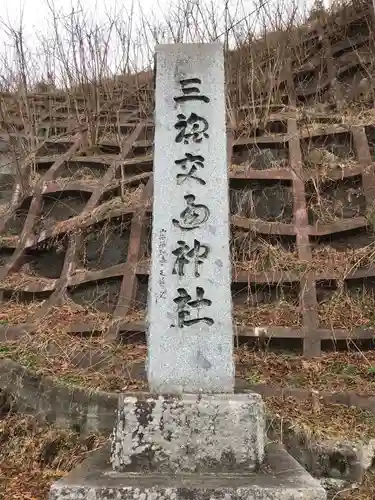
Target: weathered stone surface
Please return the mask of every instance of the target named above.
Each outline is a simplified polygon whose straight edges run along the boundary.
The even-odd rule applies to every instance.
[[[263,401],[258,394],[249,394],[199,395],[184,395],[180,398],[176,397],[149,397],[145,395],[144,399],[124,396],[119,407],[117,422],[113,437],[111,458],[114,469],[118,471],[132,470],[136,466],[145,470],[170,471],[231,471],[241,469],[253,470],[262,463],[264,456],[264,440],[265,434]]]
[[[337,500],[340,496],[339,493],[344,490],[349,492],[350,488],[354,490],[361,485],[358,483],[353,483],[340,479],[336,479],[328,477],[323,478],[318,478],[319,482],[324,489],[326,490],[328,498],[331,499],[331,498],[335,499],[335,494]]]
[[[157,46],[156,52],[155,141],[154,166],[154,194],[151,273],[148,307],[148,378],[152,393],[221,393],[233,391],[234,381],[232,314],[230,285],[228,184],[226,142],[223,46],[215,44],[178,44]],[[186,79],[200,79],[187,83]],[[189,99],[181,103],[180,97]]]
[[[109,455],[108,450],[103,449],[94,453],[85,462],[66,477],[53,484],[50,494],[49,500],[195,500],[312,500],[326,500],[326,493],[317,481],[310,476],[282,447],[272,446],[268,449],[264,468],[256,472],[243,471],[239,473],[207,473],[163,474],[139,472],[125,473],[111,472],[108,459]]]
[[[318,478],[331,478],[348,482],[361,482],[365,471],[371,467],[375,456],[375,439],[359,441],[319,440],[313,437],[309,437],[303,430],[288,422],[281,421],[273,416],[267,427],[270,439],[282,441],[287,450],[305,469]]]
[[[40,374],[37,374],[15,362],[8,359],[1,359],[0,364],[0,389],[14,396],[15,401],[18,411],[32,413],[42,420],[52,423],[56,423],[59,427],[72,429],[86,435],[97,432],[108,435],[112,432],[115,422],[115,416],[118,400],[118,394],[109,393],[65,385]]]

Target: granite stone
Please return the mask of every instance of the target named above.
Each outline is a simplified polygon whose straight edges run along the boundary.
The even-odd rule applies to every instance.
[[[148,306],[148,379],[151,392],[164,394],[193,393],[224,393],[233,391],[234,382],[231,274],[229,251],[229,214],[226,139],[223,47],[220,43],[159,45],[156,49],[156,71],[153,216],[151,269]]]
[[[260,395],[253,393],[246,394],[194,395],[148,397],[131,397],[123,396],[120,401],[117,419],[117,424],[112,437],[112,448],[111,459],[114,470],[124,471],[137,467],[146,470],[181,472],[219,471],[253,470],[260,466],[264,457],[265,422],[263,401]]]
[[[135,470],[126,473],[112,472],[109,463],[109,449],[103,449],[95,452],[70,474],[52,485],[49,500],[239,500],[326,500],[326,493],[318,481],[314,479],[280,446],[271,445],[267,450],[264,466],[259,470],[251,473],[247,470],[240,472],[184,473],[174,474],[147,473]]]

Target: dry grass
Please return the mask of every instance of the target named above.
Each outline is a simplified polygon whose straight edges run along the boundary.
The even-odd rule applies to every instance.
[[[5,289],[16,291],[27,290],[28,287],[32,287],[36,285],[39,287],[41,285],[47,289],[51,289],[56,282],[56,280],[43,277],[39,276],[35,276],[21,272],[17,272],[8,275],[5,279],[1,281],[1,287]]]
[[[248,326],[252,327],[269,326],[269,327],[276,326],[285,327],[296,326],[300,326],[302,320],[300,312],[300,307],[292,302],[285,300],[280,300],[280,301],[268,304],[260,304],[256,306],[247,305],[235,306],[233,310],[234,319],[236,326]]]
[[[0,217],[4,216],[9,210],[10,206],[11,206],[9,202],[5,201],[1,201],[0,204]]]
[[[234,189],[230,189],[230,202],[232,215],[236,215],[254,220],[259,220],[275,222],[290,223],[293,217],[293,192],[291,187],[286,187],[278,183],[271,186],[264,186],[257,183],[252,187],[246,187],[240,190]]]
[[[323,104],[317,104],[311,108],[305,107],[297,110],[297,118],[302,131],[308,135],[309,132],[324,132],[329,126],[330,130],[337,128],[344,128],[349,130],[354,126],[360,126],[373,125],[375,122],[375,111],[369,102],[353,101],[346,100],[339,114],[331,110],[328,106]],[[325,121],[321,121],[323,117]],[[327,124],[327,118],[329,122]]]
[[[328,127],[331,130],[336,128],[339,129],[341,124],[340,118],[332,116],[330,112],[328,111],[325,116],[331,118],[330,123],[327,124],[325,121],[320,121],[321,116],[316,116],[314,108],[311,114],[303,114],[305,110],[297,110],[297,116],[298,124],[301,130],[305,136],[309,136],[311,134],[323,133],[326,132]]]
[[[375,121],[375,108],[366,106],[365,110],[357,105],[354,109],[348,106],[347,108],[343,110],[341,118],[343,124],[347,124],[351,126],[359,126],[374,125]]]
[[[131,391],[144,388],[144,382],[133,377],[132,366],[134,362],[144,361],[146,353],[146,346],[132,344],[126,345],[116,344],[107,340],[104,334],[94,337],[85,338],[72,335],[56,329],[39,331],[31,335],[26,335],[17,342],[9,342],[0,349],[0,356],[9,358],[36,372],[50,377],[66,384],[83,387],[92,390],[101,390],[111,392]]]
[[[98,181],[102,176],[104,172],[100,167],[97,169],[86,166],[81,166],[78,168],[73,170],[69,176],[70,177],[60,177],[60,179],[68,182],[73,181],[84,181],[89,184],[97,184]],[[56,177],[59,179],[59,176]],[[104,161],[103,164],[104,166]]]
[[[7,326],[13,326],[22,324],[33,321],[37,313],[43,305],[44,301],[38,302],[25,303],[14,300],[10,300],[0,304],[0,325]]]
[[[344,169],[350,169],[359,165],[354,156],[350,156],[344,159],[336,156],[334,154],[323,148],[316,148],[305,157],[304,167],[307,173],[310,174],[311,178],[318,177],[320,181],[325,180],[330,180],[333,173],[341,172],[344,176]]]
[[[84,438],[74,433],[43,424],[38,424],[33,417],[25,415],[10,415],[0,420],[0,437],[2,444],[2,457],[0,463],[0,472],[2,479],[0,486],[0,497],[15,500],[47,499],[49,489],[52,483],[63,476],[86,458],[90,452],[104,445],[108,441],[105,437],[94,434]],[[340,439],[343,432],[348,432],[353,439],[369,436],[374,429],[369,414],[335,405],[320,407],[319,415],[313,414],[308,404],[303,405],[292,400],[282,401],[268,399],[266,404],[269,410],[291,421],[302,430],[309,432],[312,437],[328,438],[332,435]],[[374,473],[369,471],[361,485],[337,495],[335,500],[374,500]]]
[[[372,439],[375,432],[375,415],[369,411],[347,406],[320,402],[314,405],[311,401],[298,401],[291,397],[285,398],[273,398],[265,398],[266,407],[271,417],[274,415],[278,420],[282,420],[284,424],[289,424],[293,426],[293,431],[297,434],[301,434],[309,439],[320,440],[326,440],[365,441]]]
[[[15,248],[19,240],[19,236],[17,235],[8,236],[4,235],[0,235],[0,249],[1,247],[8,248]]]
[[[62,177],[58,179],[61,187],[61,189],[65,189],[65,187],[67,187],[69,183],[79,181],[79,182],[83,182],[88,186],[93,188],[97,186],[100,181],[100,178],[94,176],[82,175],[76,174],[78,175],[74,175],[67,177]]]
[[[42,176],[40,173],[33,169],[30,174],[29,181],[31,187],[34,187],[39,184],[42,178]]]
[[[352,391],[358,394],[371,395],[375,394],[375,379],[374,375],[375,359],[375,351],[362,352],[357,349],[345,352],[322,353],[319,358],[307,359],[300,355],[255,351],[243,346],[236,349],[235,356],[238,375],[247,380],[252,384],[261,383],[279,387],[294,387],[323,392],[343,392]]]
[[[47,500],[49,488],[53,482],[62,477],[84,460],[90,452],[104,445],[108,439],[103,436],[93,434],[87,437],[81,437],[75,433],[44,424],[37,423],[34,417],[23,415],[9,415],[0,420],[0,438],[2,445],[2,451],[0,463],[0,472],[2,479],[0,486],[0,497],[15,500]],[[276,414],[288,421],[302,431],[317,439],[338,438],[365,439],[374,434],[374,417],[363,411],[336,405],[320,405],[319,415],[313,412],[309,403],[302,404],[291,399],[281,401],[273,398],[266,401],[267,407],[272,414]],[[366,475],[362,484],[350,490],[338,494],[334,500],[374,500],[374,474],[370,470]]]
[[[336,493],[334,497],[328,500],[373,500],[375,497],[375,472],[373,468],[364,474],[364,478],[361,484],[357,485],[352,488],[346,488],[343,490]]]
[[[141,344],[120,345],[107,340],[104,334],[93,337],[86,337],[71,335],[62,331],[45,330],[24,336],[17,342],[9,342],[0,349],[1,356],[10,358],[33,370],[65,383],[97,390],[115,391],[145,389],[145,381],[140,379],[133,369],[134,365],[145,361],[148,346]],[[298,355],[255,351],[242,346],[235,350],[236,374],[252,384],[261,383],[281,387],[294,387],[323,392],[343,392],[352,391],[358,394],[373,395],[375,391],[375,351],[362,352],[358,350],[334,353],[323,353],[320,357],[311,360]]]
[[[99,311],[91,307],[85,307],[76,303],[68,297],[62,305],[54,306],[44,315],[36,321],[38,333],[47,331],[52,332],[63,332],[69,329],[72,325],[77,324],[85,325],[89,324],[93,331],[107,332],[113,322],[111,314]]]
[[[330,193],[320,191],[318,184],[314,182],[314,190],[309,197],[307,208],[309,212],[309,216],[314,222],[312,223],[329,224],[343,219],[361,215],[361,211],[359,206],[355,201],[363,194],[361,190],[351,189],[347,189],[347,199],[339,198],[339,194],[337,189],[333,189]]]
[[[375,296],[373,292],[365,290],[356,294],[350,294],[340,287],[332,295],[329,299],[323,302],[318,305],[318,313],[321,327],[332,329],[345,329],[348,333],[348,339],[350,339],[350,330],[359,327],[375,328]]]
[[[91,451],[101,446],[106,442],[106,438],[94,434],[85,438],[81,437],[77,434],[50,426],[38,424],[34,417],[23,415],[10,415],[0,420],[0,439],[1,445],[0,474],[2,478],[0,485],[0,497],[15,500],[47,499],[50,486],[56,480],[62,477],[70,470],[80,463],[87,455]]]
[[[337,250],[329,245],[322,245],[312,249],[312,261],[309,268],[317,274],[321,273],[325,274],[332,271],[338,278],[343,279],[361,268],[369,268],[374,265],[375,249],[375,244],[372,243],[364,247],[352,249],[348,248],[341,250]]]
[[[231,173],[246,172],[247,169],[256,169],[257,165],[255,160],[251,160],[237,164],[232,163],[229,168],[229,172]],[[272,158],[267,159],[266,157],[264,160],[267,164],[267,170],[274,169],[280,169],[287,168],[289,163],[290,162],[286,159],[281,158],[279,159]]]
[[[127,323],[136,323],[145,321],[146,315],[146,310],[140,306],[139,308],[135,307],[128,311],[125,316],[124,315],[123,321]]]
[[[98,331],[107,332],[113,322],[111,314],[98,311],[90,307],[85,307],[75,303],[67,297],[62,305],[52,307],[39,318],[38,314],[46,302],[45,300],[38,302],[23,302],[15,300],[11,300],[4,302],[0,305],[0,324],[5,326],[18,325],[28,322],[36,324],[38,332],[48,331],[53,332],[63,332],[68,331],[71,326],[77,324],[85,325],[90,324],[93,331]]]
[[[126,189],[121,196],[115,197],[101,204],[89,213],[85,213],[64,221],[59,222],[54,225],[53,235],[63,232],[70,232],[82,226],[111,218],[114,211],[137,206],[140,202],[142,191],[142,186],[137,186],[139,187]]]
[[[299,260],[296,250],[286,248],[278,242],[272,243],[253,233],[238,230],[232,235],[231,244],[231,255],[234,272],[246,271],[250,273],[268,272],[293,273],[298,274],[306,270],[306,263]]]
[[[375,234],[375,199],[368,207],[367,205],[366,216],[367,223],[373,234]]]
[[[144,252],[144,253],[141,257],[138,262],[138,264],[144,266],[148,268],[150,268],[151,264],[151,256],[146,254],[148,253],[146,252]]]

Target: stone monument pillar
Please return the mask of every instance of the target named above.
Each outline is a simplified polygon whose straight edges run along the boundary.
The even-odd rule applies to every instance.
[[[167,499],[207,499],[211,498],[247,500],[326,500],[325,492],[282,447],[266,446],[264,406],[260,395],[253,393],[234,394],[233,339],[230,284],[228,182],[227,170],[223,50],[221,44],[159,45],[156,50],[156,91],[152,259],[148,307],[148,357],[147,370],[151,393],[120,397],[117,419],[111,441],[111,449],[96,453],[68,476],[52,486],[50,500]]]
[[[224,393],[233,392],[234,383],[231,275],[229,252],[229,213],[224,84],[224,59],[221,44],[189,45],[160,45],[156,51],[157,67],[156,82],[155,115],[154,191],[152,245],[152,258],[148,307],[148,378],[151,391],[159,393]]]
[[[172,471],[218,470],[224,467],[254,469],[262,463],[264,454],[264,416],[262,398],[257,394],[234,395],[233,331],[232,325],[231,276],[229,248],[229,216],[224,81],[224,56],[221,44],[193,45],[158,45],[156,52],[157,63],[155,109],[154,194],[153,206],[152,257],[148,306],[148,379],[151,392],[159,395],[140,404],[139,399],[124,397],[113,438],[112,463],[115,470],[123,471],[135,460],[146,464],[152,455],[147,467]],[[139,424],[146,414],[149,421]]]

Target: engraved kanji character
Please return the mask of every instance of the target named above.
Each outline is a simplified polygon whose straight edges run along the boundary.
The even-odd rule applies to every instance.
[[[180,276],[184,276],[184,269],[185,265],[189,263],[193,258],[194,266],[194,274],[196,278],[200,276],[199,270],[199,266],[203,263],[203,259],[207,258],[209,251],[209,247],[206,245],[202,245],[199,241],[195,239],[194,242],[194,246],[191,248],[187,245],[185,241],[179,241],[176,243],[180,246],[171,253],[177,257],[173,269],[172,274],[177,274]]]
[[[181,168],[186,171],[188,162],[193,163],[190,169],[187,173],[183,174],[177,174],[177,184],[181,185],[188,177],[195,180],[202,185],[204,185],[207,183],[204,180],[194,175],[198,168],[196,167],[204,168],[204,157],[200,155],[194,155],[190,153],[185,153],[185,158],[175,161],[175,165],[181,165]]]
[[[209,217],[210,213],[208,207],[202,204],[195,204],[195,195],[189,194],[184,196],[187,206],[180,214],[181,220],[176,219],[172,219],[172,223],[176,226],[183,230],[191,230],[199,227],[207,221]]]
[[[206,131],[208,130],[209,126],[208,121],[204,118],[199,116],[195,113],[191,113],[189,117],[183,114],[177,114],[178,122],[173,126],[180,131],[174,140],[178,143],[183,142],[188,145],[191,138],[194,143],[200,143],[204,138],[208,138],[209,136]]]
[[[201,84],[201,80],[198,78],[192,78],[180,80],[181,89],[184,95],[180,96],[174,98],[175,102],[182,102],[198,100],[196,101],[202,101],[206,103],[210,102],[210,99],[206,96],[200,95],[200,88],[192,86],[187,86],[193,84]]]
[[[209,325],[214,324],[214,319],[207,317],[199,317],[199,313],[201,308],[207,306],[211,306],[212,301],[204,298],[204,289],[201,287],[196,287],[196,299],[192,301],[192,298],[184,288],[177,288],[178,297],[175,298],[174,301],[177,305],[178,327],[182,328],[186,326],[190,326],[202,321]],[[197,317],[192,319],[190,317],[191,311],[187,308],[197,309]],[[173,327],[174,325],[170,325]]]

